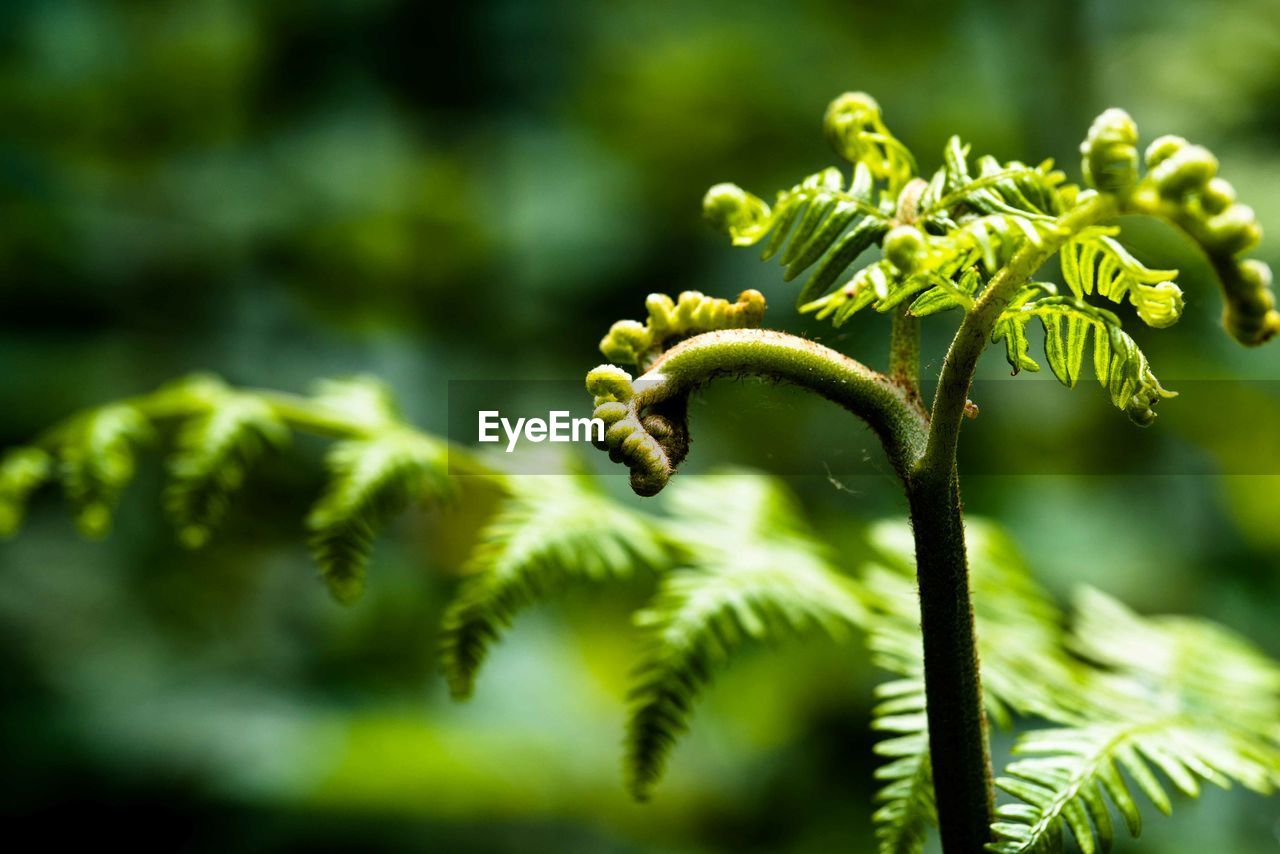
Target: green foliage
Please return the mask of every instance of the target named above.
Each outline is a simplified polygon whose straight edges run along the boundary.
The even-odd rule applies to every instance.
[[[175,450],[170,461],[171,481],[165,493],[165,503],[183,544],[197,549],[207,542],[214,528],[226,514],[233,493],[243,485],[247,471],[266,451],[283,447],[290,439],[290,428],[264,401],[252,395],[236,392],[215,379],[210,379],[199,389],[193,382],[190,393],[207,397],[208,410],[187,420],[178,427]]]
[[[345,440],[334,445],[325,459],[331,477],[325,492],[307,517],[311,552],[333,596],[340,602],[351,603],[360,598],[374,538],[387,520],[415,500],[450,498],[454,489],[448,477],[448,448],[443,442],[408,429],[390,429],[373,438]]]
[[[1056,851],[1068,829],[1085,852],[1108,849],[1113,837],[1109,799],[1134,836],[1141,830],[1140,814],[1122,770],[1160,810],[1169,813],[1173,804],[1154,771],[1165,774],[1186,796],[1198,795],[1197,777],[1224,786],[1233,781],[1266,795],[1280,785],[1280,668],[1240,639],[1204,621],[1184,618],[1141,618],[1097,590],[1080,592],[1069,623],[1033,579],[1005,536],[988,522],[969,520],[974,598],[986,706],[992,720],[1007,729],[1019,718],[1047,719],[1062,726],[1024,734],[1014,751],[1020,755],[997,783],[1022,802],[1002,805],[996,830],[1001,841],[991,849],[1002,853]],[[910,535],[905,526],[897,523],[874,526],[870,538],[887,561],[867,567],[863,580],[872,604],[868,640],[875,662],[898,677],[878,687],[873,729],[890,734],[875,750],[889,761],[876,772],[884,784],[876,817],[882,852],[920,852],[928,827],[936,821],[929,767],[918,608],[910,568]]]
[[[1044,329],[1045,355],[1053,373],[1065,386],[1074,387],[1079,378],[1090,337],[1092,341],[1094,373],[1100,384],[1109,392],[1113,405],[1123,410],[1136,424],[1147,425],[1155,418],[1154,407],[1160,400],[1176,396],[1162,387],[1136,343],[1122,328],[1119,320],[1113,313],[1075,298],[1056,295],[1056,287],[1046,283],[1031,283],[1020,292],[1001,315],[993,331],[992,341],[1005,341],[1007,358],[1015,374],[1022,370],[1039,371],[1039,364],[1028,355],[1029,345],[1026,326],[1033,319],[1039,319]]]
[[[472,694],[476,675],[488,652],[518,610],[551,595],[573,581],[599,582],[629,578],[644,569],[656,569],[669,563],[669,550],[654,520],[606,497],[590,477],[575,474],[556,476],[514,476],[503,481],[508,494],[485,529],[469,564],[470,576],[444,616],[440,646],[441,664],[454,697],[462,699]]]
[[[838,638],[865,621],[865,607],[856,585],[833,568],[815,536],[804,524],[793,500],[777,482],[758,476],[736,473],[683,480],[671,490],[669,501],[677,521],[671,525],[681,555],[674,570],[665,573],[653,602],[635,616],[648,641],[635,672],[627,739],[627,785],[636,797],[644,800],[663,772],[674,741],[688,729],[694,701],[720,669],[748,642],[771,642],[821,631]]]
[[[616,364],[633,365],[646,370],[653,360],[676,341],[699,333],[721,329],[759,326],[765,309],[764,297],[756,290],[748,290],[741,293],[735,302],[709,297],[695,291],[683,291],[676,300],[662,293],[650,294],[646,301],[648,316],[645,323],[628,320],[615,322],[600,344],[600,350],[607,359]]]
[[[150,423],[141,411],[129,404],[112,404],[87,413],[68,426],[60,451],[63,484],[68,498],[75,509],[77,526],[86,537],[103,537],[110,529],[112,512],[123,490],[133,478],[136,468],[136,452],[139,446],[151,440],[153,434]]]
[[[442,500],[452,495],[448,443],[403,424],[388,390],[379,382],[365,378],[320,383],[313,397],[296,397],[273,392],[232,389],[215,377],[200,375],[170,384],[151,394],[80,413],[42,435],[39,446],[9,450],[0,466],[0,530],[7,535],[17,529],[30,494],[55,473],[60,476],[83,534],[101,537],[110,529],[112,511],[135,471],[137,450],[163,431],[175,436],[163,502],[184,546],[201,547],[223,517],[250,470],[268,450],[283,448],[295,428],[338,438],[326,458],[331,480],[307,519],[313,556],[334,597],[345,603],[359,597],[374,536],[389,517],[414,499]]]
[[[713,186],[703,202],[707,219],[730,235],[735,245],[752,245],[771,233],[763,254],[766,260],[781,251],[788,281],[815,263],[819,264],[801,292],[798,305],[840,325],[868,305],[883,313],[912,298],[911,311],[919,316],[958,306],[971,307],[980,271],[984,280],[993,276],[1025,241],[1037,246],[1053,228],[1055,217],[1075,195],[1074,187],[1061,187],[1064,177],[1047,161],[1034,168],[1015,161],[1003,164],[988,156],[979,158],[977,175],[970,173],[967,148],[954,136],[947,145],[943,165],[927,183],[922,180],[877,183],[876,162],[855,161],[852,181],[846,190],[839,169],[829,168],[780,193],[773,207],[731,184]],[[860,269],[832,294],[824,296],[864,251],[883,240],[884,258]],[[876,132],[878,139],[893,139],[884,129]],[[837,148],[856,156],[862,148]]]
[[[1006,854],[1056,849],[1067,829],[1085,853],[1109,849],[1114,834],[1106,801],[1114,805],[1135,837],[1141,830],[1140,812],[1122,770],[1160,811],[1170,813],[1173,803],[1155,772],[1163,774],[1187,797],[1199,795],[1199,778],[1226,788],[1234,782],[1266,795],[1280,787],[1280,668],[1244,641],[1205,621],[1173,617],[1143,619],[1098,590],[1085,589],[1077,598],[1070,647],[1093,667],[1084,686],[1080,712],[1065,717],[1066,727],[1028,733],[1014,749],[1022,758],[1013,762],[997,784],[1022,802],[1001,807],[996,832],[1002,841],[991,849]]]
[[[1150,326],[1162,328],[1172,325],[1180,319],[1183,307],[1183,293],[1171,280],[1177,276],[1177,270],[1151,270],[1133,257],[1114,237],[1120,230],[1115,227],[1096,227],[1085,231],[1065,245],[1061,253],[1063,279],[1078,299],[1094,293],[1118,303],[1128,299],[1134,306],[1139,317]]]
[[[711,223],[728,234],[735,245],[752,245],[771,233],[761,256],[767,261],[780,253],[787,281],[793,279],[816,262],[817,266],[797,298],[800,305],[825,294],[849,265],[887,233],[889,211],[881,208],[889,200],[877,197],[870,168],[860,164],[847,188],[839,169],[829,168],[806,178],[789,190],[779,192],[773,207],[733,184],[720,184],[711,188],[704,199],[704,214]]]
[[[33,447],[19,447],[7,450],[0,462],[0,537],[10,537],[20,528],[29,496],[52,476],[55,464],[50,455],[42,449]]]
[[[859,92],[837,98],[828,110],[824,128],[835,149],[854,165],[849,185],[839,169],[829,168],[778,194],[773,207],[733,184],[715,185],[704,199],[704,214],[739,246],[765,241],[764,258],[781,252],[787,280],[818,264],[800,296],[800,307],[839,326],[868,305],[881,313],[906,305],[909,316],[922,317],[957,308],[970,313],[1003,276],[1023,282],[1056,251],[1061,251],[1063,276],[1075,299],[1040,296],[1034,288],[1000,297],[1014,302],[998,317],[993,339],[1005,341],[1013,371],[1039,369],[1028,353],[1025,325],[1034,316],[1045,325],[1049,365],[1066,385],[1075,385],[1091,332],[1097,378],[1136,423],[1147,425],[1156,417],[1152,406],[1167,396],[1117,316],[1085,302],[1090,295],[1132,304],[1142,322],[1159,329],[1178,322],[1185,298],[1173,281],[1178,271],[1148,269],[1116,241],[1117,227],[1093,224],[1069,228],[1070,217],[1105,195],[1117,212],[1148,214],[1166,219],[1189,234],[1208,255],[1226,295],[1225,327],[1245,344],[1260,344],[1280,330],[1269,270],[1263,263],[1236,257],[1257,245],[1261,233],[1253,210],[1236,202],[1234,187],[1216,175],[1217,161],[1210,152],[1179,137],[1160,137],[1146,151],[1147,174],[1140,177],[1137,126],[1123,110],[1106,110],[1094,123],[1081,147],[1084,179],[1096,189],[1081,191],[1047,161],[1035,167],[981,156],[971,171],[968,146],[953,136],[944,150],[942,165],[927,182],[915,177],[914,160],[896,154],[902,146],[881,123],[878,104]],[[861,253],[880,242],[883,256],[848,274]]]

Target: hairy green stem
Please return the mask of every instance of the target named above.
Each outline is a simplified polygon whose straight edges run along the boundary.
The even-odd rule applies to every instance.
[[[903,304],[893,312],[890,334],[889,377],[904,387],[918,403],[919,399],[920,337],[920,319],[909,314],[909,305]]]
[[[933,404],[929,440],[925,455],[918,467],[936,475],[951,470],[955,460],[959,431],[978,358],[988,344],[997,320],[1017,292],[1039,268],[1079,231],[1115,215],[1118,207],[1114,197],[1106,194],[1093,195],[1057,219],[1055,229],[1036,244],[1028,243],[1015,253],[1009,262],[992,280],[972,310],[966,314],[946,354]]]
[[[925,417],[902,386],[848,356],[803,338],[771,330],[731,329],[697,335],[668,350],[646,373],[636,380],[636,406],[643,407],[688,394],[718,376],[754,376],[791,383],[814,392],[852,412],[867,423],[879,437],[897,474],[904,478],[923,451],[927,427]]]
[[[926,453],[905,481],[915,540],[923,642],[930,750],[933,766],[940,835],[945,854],[981,854],[990,838],[990,827],[994,817],[991,768],[956,461],[958,435],[977,362],[1000,315],[1021,286],[1077,232],[1114,214],[1117,206],[1111,196],[1099,195],[1086,200],[1059,218],[1056,230],[1037,245],[1026,244],[995,277],[972,311],[966,315],[947,353],[934,401]]]

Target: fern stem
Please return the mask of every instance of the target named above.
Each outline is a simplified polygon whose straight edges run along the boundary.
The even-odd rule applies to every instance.
[[[920,319],[909,314],[909,305],[904,303],[893,312],[890,334],[889,377],[904,387],[919,406],[920,334]]]
[[[729,329],[697,335],[668,350],[635,384],[637,392],[633,406],[644,407],[687,394],[718,376],[753,376],[788,382],[814,392],[852,412],[868,424],[879,437],[896,472],[904,479],[923,451],[926,428],[925,417],[905,389],[882,374],[845,355],[804,338],[770,330]]]
[[[1047,260],[1080,231],[1116,214],[1118,207],[1115,198],[1107,193],[1090,197],[1063,214],[1038,244],[1028,243],[1015,253],[1009,262],[993,279],[972,310],[966,314],[944,360],[933,405],[928,446],[918,469],[931,472],[933,478],[954,468],[959,431],[977,361],[989,341],[997,320],[1015,294]]]
[[[977,360],[989,341],[994,325],[1014,294],[1073,234],[1116,213],[1116,201],[1109,195],[1091,196],[1059,218],[1055,228],[1038,244],[1026,244],[994,278],[973,309],[965,317],[946,355],[935,397],[926,452],[906,482],[914,533],[924,646],[926,700],[940,834],[945,854],[980,854],[990,840],[993,806],[992,779],[956,460],[957,440]]]
[[[907,488],[916,549],[917,576],[921,608],[927,717],[940,835],[945,854],[980,854],[988,841],[993,815],[992,778],[958,482],[954,466],[941,477],[912,476]]]

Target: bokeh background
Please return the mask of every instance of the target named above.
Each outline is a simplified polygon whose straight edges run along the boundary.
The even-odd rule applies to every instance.
[[[1214,148],[1245,198],[1280,235],[1280,2],[919,0],[889,3],[488,0],[452,5],[399,1],[6,0],[0,11],[0,443],[16,444],[67,413],[204,369],[241,383],[303,391],[315,377],[367,372],[389,381],[417,424],[444,430],[448,380],[565,381],[599,361],[594,344],[612,320],[638,314],[645,293],[695,288],[726,297],[756,286],[772,301],[772,322],[877,361],[886,336],[882,318],[861,318],[838,332],[796,315],[778,269],[725,246],[698,219],[705,187],[732,179],[764,195],[830,163],[819,120],[828,99],[851,87],[875,94],[893,128],[932,169],[950,132],[1003,159],[1054,156],[1076,175],[1076,147],[1094,114],[1113,103],[1132,112],[1147,138],[1178,131]],[[866,726],[873,673],[857,645],[814,644],[748,655],[708,695],[653,804],[630,804],[618,774],[626,675],[637,642],[627,618],[649,587],[578,592],[525,614],[494,656],[470,705],[453,707],[434,668],[435,628],[477,522],[464,512],[409,514],[379,543],[367,598],[351,610],[330,603],[307,562],[300,521],[320,485],[319,444],[306,444],[259,475],[222,536],[204,552],[183,552],[157,510],[161,465],[149,462],[105,543],[79,541],[56,495],[42,495],[22,536],[0,547],[0,805],[9,823],[57,839],[88,831],[145,849],[519,852],[869,851],[872,754]],[[1176,329],[1134,331],[1166,385],[1231,389],[1235,410],[1174,400],[1151,431],[1133,429],[1091,384],[1070,392],[1029,378],[1010,379],[996,352],[982,366],[1004,414],[966,426],[968,509],[1002,520],[1055,593],[1092,582],[1141,609],[1212,616],[1280,655],[1279,350],[1242,351],[1217,329],[1218,301],[1203,263],[1162,228],[1132,228],[1139,256],[1182,265],[1190,309]],[[714,389],[695,411],[695,470],[726,460],[786,473],[813,518],[852,563],[866,522],[904,509],[860,430],[803,397],[746,386]],[[1280,804],[1215,790],[1123,851],[1250,853],[1280,850]],[[935,368],[954,318],[930,323],[924,359]],[[1254,454],[1271,454],[1270,476],[1242,476]],[[1268,236],[1258,254],[1280,268],[1280,240]]]

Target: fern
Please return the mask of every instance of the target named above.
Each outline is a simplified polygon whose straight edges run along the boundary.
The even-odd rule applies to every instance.
[[[225,515],[233,493],[241,487],[247,471],[268,448],[280,448],[290,440],[289,426],[260,398],[230,390],[218,380],[207,380],[200,392],[208,398],[209,410],[182,423],[177,435],[177,449],[170,461],[171,481],[165,495],[166,506],[179,531],[179,539],[189,547],[195,548],[206,544],[212,530]]]
[[[514,476],[505,481],[509,493],[482,534],[481,541],[470,561],[470,577],[444,616],[440,648],[442,667],[454,697],[463,699],[472,693],[477,673],[491,647],[518,610],[575,580],[598,581],[625,579],[645,568],[658,568],[669,562],[668,549],[653,520],[607,498],[586,475]]]
[[[350,439],[335,444],[326,457],[331,479],[326,491],[307,517],[310,547],[322,576],[334,597],[345,604],[356,601],[363,592],[365,576],[374,538],[383,524],[415,499],[445,499],[455,491],[447,475],[449,454],[444,443],[410,430],[392,430],[370,439]]]
[[[1144,266],[1112,237],[1120,231],[1115,227],[1098,227],[1086,231],[1063,247],[1060,258],[1064,280],[1078,299],[1095,292],[1117,303],[1123,302],[1126,298],[1134,305],[1140,318],[1151,327],[1164,328],[1177,322],[1183,310],[1183,293],[1172,281],[1179,272],[1175,270],[1153,270]]]
[[[225,513],[248,472],[267,450],[285,445],[294,429],[338,438],[326,458],[332,479],[307,519],[312,552],[334,596],[345,603],[359,597],[374,536],[390,515],[415,498],[445,499],[454,493],[449,464],[468,474],[491,474],[460,451],[451,457],[447,442],[409,427],[401,419],[389,390],[375,379],[359,378],[321,382],[311,398],[261,390],[238,390],[207,374],[176,381],[148,394],[78,414],[43,434],[35,446],[10,450],[0,462],[0,534],[11,534],[21,521],[25,504],[35,489],[57,474],[76,512],[79,527],[86,535],[101,536],[109,530],[112,510],[136,469],[136,452],[163,428],[173,428],[177,440],[168,467],[171,477],[164,494],[165,507],[176,526],[180,541],[191,548],[203,545]]]
[[[60,460],[65,491],[76,512],[76,524],[85,536],[102,537],[110,530],[113,510],[122,492],[132,479],[136,469],[136,452],[139,446],[151,440],[154,434],[150,422],[140,410],[128,404],[113,404],[87,413],[66,427],[64,441],[60,449]]]
[[[7,450],[0,462],[0,537],[11,537],[21,526],[27,502],[31,494],[51,477],[55,469],[54,459],[45,451],[36,447],[18,447]]]
[[[913,579],[914,557],[910,527],[900,522],[881,522],[872,527],[869,538],[884,562],[868,565],[862,579],[873,603],[867,638],[875,663],[899,677],[877,687],[872,728],[889,734],[874,750],[889,761],[877,770],[876,778],[885,782],[876,799],[881,805],[874,815],[881,854],[919,854],[929,826],[936,823],[929,751],[919,608]],[[1009,541],[992,522],[972,518],[968,523],[977,628],[983,665],[984,698],[990,718],[1004,728],[1012,726],[1014,715],[1056,715],[1076,706],[1077,676],[1064,651],[1061,612],[1037,584]]]
[[[1046,358],[1055,376],[1066,386],[1074,388],[1079,378],[1092,333],[1094,374],[1108,392],[1114,406],[1126,412],[1136,424],[1149,424],[1155,417],[1154,407],[1160,400],[1177,396],[1162,387],[1137,343],[1121,328],[1120,321],[1113,313],[1075,298],[1055,295],[1055,287],[1046,283],[1033,283],[1022,290],[1001,315],[993,330],[992,341],[1005,341],[1007,358],[1015,374],[1022,370],[1039,371],[1039,365],[1030,355],[1026,326],[1033,319],[1039,319],[1044,329]]]
[[[1241,640],[1203,621],[1180,618],[1143,619],[1101,592],[1085,589],[1078,598],[1071,646],[1100,669],[1083,695],[1089,704],[1067,727],[1030,733],[1020,740],[1014,752],[1025,757],[1012,763],[996,784],[1022,802],[1002,806],[994,830],[1001,841],[990,848],[1003,854],[1057,849],[1068,830],[1085,854],[1110,848],[1114,835],[1107,801],[1115,806],[1133,837],[1142,830],[1139,809],[1122,770],[1160,811],[1169,813],[1173,805],[1156,772],[1163,774],[1183,795],[1197,797],[1202,779],[1225,788],[1235,782],[1265,795],[1280,787],[1280,741],[1274,727],[1280,716],[1280,668]]]
[[[733,184],[721,184],[711,188],[704,199],[704,215],[714,225],[729,234],[735,246],[753,245],[769,235],[761,256],[765,261],[779,255],[787,282],[817,264],[798,296],[796,305],[803,305],[827,292],[850,265],[888,232],[890,211],[878,202],[871,169],[864,164],[857,164],[847,188],[840,170],[832,167],[809,176],[790,189],[780,192],[772,207]]]
[[[748,641],[774,641],[820,631],[838,637],[864,622],[866,612],[857,587],[828,563],[822,550],[804,526],[793,503],[775,480],[738,473],[685,481],[671,491],[680,543],[686,554],[679,568],[665,575],[653,602],[634,619],[647,635],[647,646],[635,671],[627,733],[627,784],[635,797],[645,800],[662,774],[675,740],[688,729],[694,701],[720,668]]]
[[[916,673],[913,677],[882,683],[874,689],[878,702],[873,711],[872,730],[891,734],[875,745],[874,752],[888,761],[876,769],[875,778],[885,783],[875,796],[879,806],[873,815],[880,854],[918,854],[923,850],[929,827],[938,824],[929,752],[925,690],[922,673]]]

